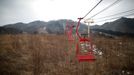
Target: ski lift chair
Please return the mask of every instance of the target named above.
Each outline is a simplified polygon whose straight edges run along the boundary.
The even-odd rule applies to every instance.
[[[88,35],[88,34],[82,34],[81,33],[81,37],[78,31],[79,25],[80,27],[80,21],[84,18],[77,18],[79,19],[76,29],[76,33],[79,39],[77,44],[76,47],[76,57],[79,62],[90,62],[95,61],[95,57],[93,53],[93,46],[91,40],[91,38],[89,37],[86,38],[85,36]],[[84,35],[83,38],[82,35],[83,35]]]

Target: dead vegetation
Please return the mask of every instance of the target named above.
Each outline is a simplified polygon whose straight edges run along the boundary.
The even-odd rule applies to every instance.
[[[68,48],[66,37],[63,35],[58,36],[56,35],[29,35],[23,34],[25,35],[0,35],[0,75],[134,75],[134,50],[134,39],[132,38],[123,37],[115,38],[108,38],[100,36],[96,36],[94,39],[94,43],[96,44],[97,48],[103,52],[103,55],[101,56],[96,56],[97,60],[95,62],[87,63],[89,62],[79,63],[76,61],[72,63],[67,63],[65,53]]]

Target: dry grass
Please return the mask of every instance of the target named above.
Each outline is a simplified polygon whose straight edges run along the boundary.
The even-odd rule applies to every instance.
[[[115,38],[117,39],[103,37],[101,36],[96,36],[94,39],[94,43],[96,44],[97,48],[103,52],[103,55],[101,56],[96,56],[97,58],[98,59],[94,62],[90,63],[86,62],[82,63],[77,63],[79,62],[75,61],[72,63],[67,63],[65,53],[68,47],[67,40],[66,42],[66,37],[63,35],[58,36],[56,35],[28,35],[24,34],[26,35],[0,35],[0,75],[128,75],[133,75],[134,73],[134,50],[133,52],[134,46],[134,39],[132,38],[125,38],[127,37],[121,38]]]

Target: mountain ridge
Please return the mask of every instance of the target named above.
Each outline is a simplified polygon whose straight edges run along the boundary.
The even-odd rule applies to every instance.
[[[4,29],[8,28],[12,29],[16,29],[21,31],[22,33],[39,34],[37,33],[44,34],[63,34],[65,29],[66,22],[68,21],[70,23],[74,22],[75,25],[78,23],[72,20],[62,19],[59,20],[52,20],[47,22],[36,20],[38,21],[35,21],[27,23],[23,23],[21,22],[13,24],[10,24],[2,26]],[[87,26],[83,24],[81,24],[81,26],[80,30],[83,31]],[[2,32],[4,32],[3,30]],[[6,31],[5,32],[6,34]]]
[[[115,33],[126,34],[134,34],[134,18],[127,18],[123,17],[121,18],[116,20],[112,22],[107,22],[102,25],[99,26],[99,25],[92,26],[91,29],[91,30],[99,32],[103,32],[109,34],[113,33],[117,34]]]
[[[20,33],[36,34],[40,33],[38,34],[63,34],[65,29],[66,22],[68,21],[70,23],[74,22],[74,25],[78,25],[76,24],[78,23],[72,20],[62,19],[58,20],[54,20],[46,22],[42,21],[39,20],[27,23],[23,23],[21,22],[13,24],[9,24],[7,25],[1,26],[0,30],[0,34],[4,34],[8,33],[8,34],[12,33],[10,34],[17,33],[17,34]],[[97,25],[91,26],[91,30],[93,31],[106,33],[109,34],[115,35],[118,34],[116,35],[122,34],[120,35],[125,34],[132,34],[133,36],[134,32],[134,18],[127,18],[123,17],[121,18],[116,20],[112,22],[107,22],[102,25]],[[83,31],[87,30],[87,25],[86,25],[82,23],[81,22],[80,29],[79,28],[80,32],[85,32]]]

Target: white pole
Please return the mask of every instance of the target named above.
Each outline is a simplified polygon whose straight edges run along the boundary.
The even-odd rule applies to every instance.
[[[83,22],[88,23],[88,37],[90,37],[90,23],[93,23],[93,20],[89,18],[90,19],[87,19]]]

